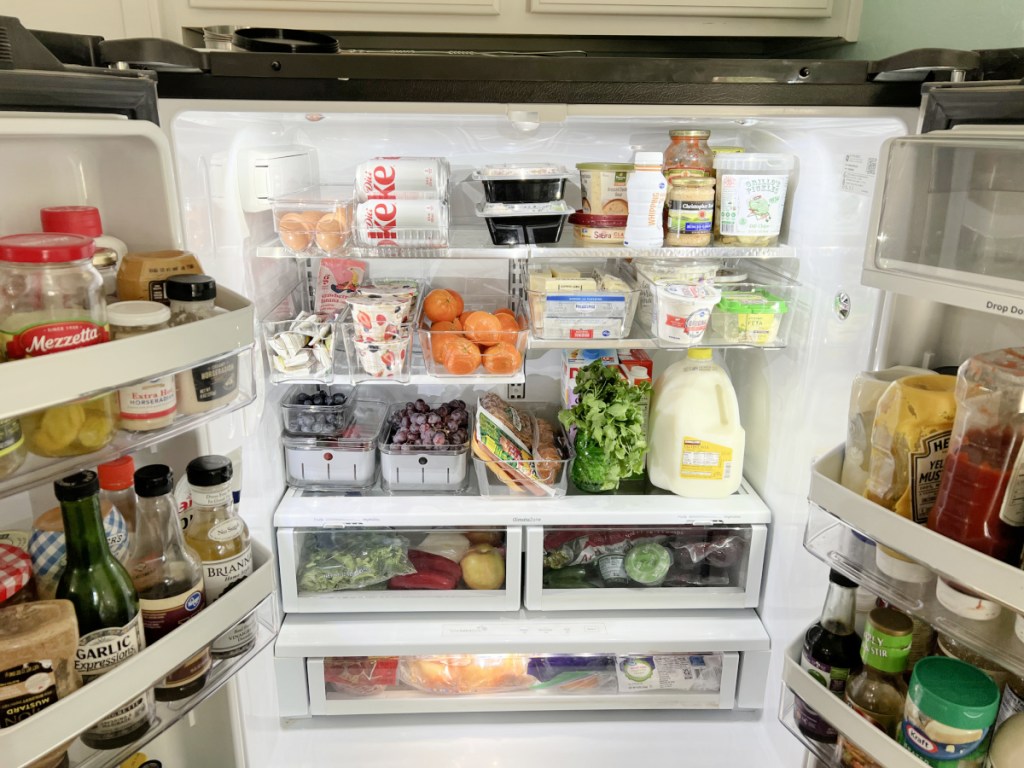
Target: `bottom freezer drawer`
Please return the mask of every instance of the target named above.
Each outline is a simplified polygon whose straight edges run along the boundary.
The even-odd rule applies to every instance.
[[[487,712],[556,710],[673,709],[730,709],[734,707],[740,653],[726,652],[694,654],[674,653],[648,655],[582,654],[465,654],[438,656],[336,657],[306,659],[311,715],[346,715]]]

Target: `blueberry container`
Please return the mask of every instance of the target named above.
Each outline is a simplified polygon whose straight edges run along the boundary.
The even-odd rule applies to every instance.
[[[573,210],[564,200],[549,203],[519,204],[489,203],[478,206],[476,210],[477,216],[485,219],[492,241],[496,245],[504,245],[513,246],[531,244],[551,244],[559,241],[565,222]]]
[[[473,179],[482,182],[486,201],[490,203],[509,203],[514,204],[537,203],[545,203],[562,200],[569,173],[564,166],[551,164],[536,164],[515,163],[511,164],[486,165],[474,172]]]
[[[309,385],[297,385],[291,387],[285,395],[281,405],[284,430],[289,434],[297,436],[334,436],[342,433],[349,425],[354,404],[354,387],[346,385],[325,386]]]

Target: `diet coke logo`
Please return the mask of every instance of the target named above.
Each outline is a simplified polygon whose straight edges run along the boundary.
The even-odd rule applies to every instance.
[[[8,359],[18,359],[49,354],[56,352],[102,343],[108,340],[107,330],[102,326],[87,322],[77,321],[68,321],[34,326],[23,331],[7,342],[6,350]]]
[[[378,202],[371,205],[367,205],[364,212],[364,222],[366,236],[372,240],[397,240],[396,228],[397,224],[397,206],[390,202]]]
[[[395,199],[396,193],[396,183],[397,173],[394,165],[375,165],[364,174],[363,185],[363,191],[367,199]]]

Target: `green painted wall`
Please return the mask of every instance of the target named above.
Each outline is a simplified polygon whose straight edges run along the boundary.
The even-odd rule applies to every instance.
[[[967,49],[1017,47],[1024,47],[1024,0],[864,0],[859,42],[832,49],[831,55],[842,58],[875,59],[914,48],[935,47]]]

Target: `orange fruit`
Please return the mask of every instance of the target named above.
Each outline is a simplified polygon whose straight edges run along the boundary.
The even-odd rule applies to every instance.
[[[431,354],[435,362],[443,364],[445,350],[449,341],[454,338],[458,338],[458,334],[461,329],[456,327],[455,323],[448,321],[439,321],[432,324],[428,333]]]
[[[464,310],[464,301],[461,295],[456,291],[452,289],[446,289],[450,295],[454,298],[457,308],[456,315],[461,315]]]
[[[500,341],[516,346],[518,339],[518,334],[521,329],[519,323],[514,315],[503,312],[495,315],[501,324]]]
[[[423,312],[431,322],[444,321],[451,321],[457,318],[461,310],[462,300],[457,294],[454,295],[446,289],[433,289],[424,299]]]
[[[503,340],[502,331],[503,326],[498,317],[487,312],[477,311],[466,317],[463,323],[467,337],[472,341],[485,345],[495,344]]]
[[[522,365],[522,356],[513,344],[501,342],[488,348],[482,355],[482,362],[485,369],[491,374],[504,375],[510,375],[516,373]]]
[[[457,319],[464,330],[466,325],[466,321],[469,315],[473,314],[473,311],[463,311]]]
[[[498,315],[506,314],[510,316],[515,317],[515,313],[511,309],[502,307],[498,309],[493,312],[493,314]]]
[[[459,331],[463,331],[464,327],[462,323],[460,318],[456,317],[452,322],[455,327],[455,329]]]
[[[454,337],[445,345],[444,364],[449,373],[456,375],[468,375],[474,373],[481,363],[481,354],[477,345],[467,339],[459,337]]]

